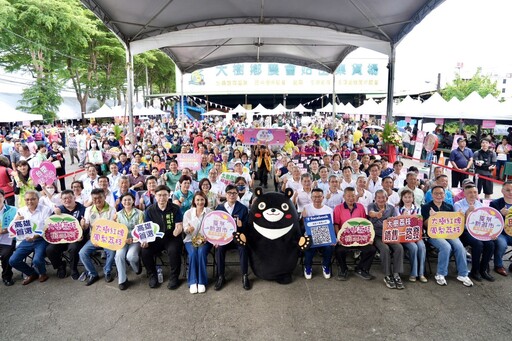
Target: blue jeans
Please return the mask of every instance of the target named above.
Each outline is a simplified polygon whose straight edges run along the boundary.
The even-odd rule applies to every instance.
[[[405,243],[401,245],[409,251],[409,257],[411,268],[410,276],[418,277],[419,276],[423,276],[424,274],[426,255],[426,248],[423,240],[419,240],[418,242],[414,243]]]
[[[500,177],[501,169],[504,168],[507,162],[507,160],[497,160],[496,167],[496,177],[497,179],[501,179],[505,177],[506,176]]]
[[[206,286],[208,282],[207,269],[207,260],[208,254],[212,247],[213,244],[207,243],[197,248],[193,246],[191,242],[186,242],[185,247],[188,254],[188,261],[189,265],[188,270],[188,282],[189,286],[197,284],[205,285]]]
[[[48,244],[43,238],[39,237],[35,241],[31,242],[25,240],[20,243],[11,257],[10,256],[9,264],[14,268],[28,276],[36,275],[36,270],[39,275],[46,274],[45,258],[46,254],[46,248]],[[24,263],[25,258],[33,252],[34,254],[32,262],[33,267],[29,266],[25,261]]]
[[[334,246],[322,246],[324,247],[311,248],[305,251],[304,264],[305,266],[310,268],[312,266],[313,260],[314,257],[317,251],[317,250],[322,249],[323,253],[322,266],[323,266],[330,269],[331,262],[333,251],[334,253]]]
[[[494,264],[495,268],[498,268],[503,267],[503,257],[506,251],[507,247],[508,246],[512,246],[512,237],[508,235],[503,232],[494,242],[495,242],[494,256]]]
[[[118,278],[118,284],[124,283],[127,279],[126,271],[127,273],[126,261],[130,262],[130,265],[134,272],[138,272],[139,268],[139,255],[141,248],[139,243],[133,243],[131,244],[127,244],[121,249],[115,252],[115,263],[117,268]]]
[[[456,265],[459,276],[467,276],[469,272],[468,270],[467,263],[466,251],[462,243],[458,238],[454,239],[438,239],[430,238],[429,243],[439,251],[438,256],[437,275],[447,276],[448,272],[448,268],[452,250],[453,250],[455,257]]]
[[[98,276],[98,274],[91,258],[91,255],[97,250],[102,250],[102,248],[97,247],[93,245],[90,239],[82,248],[79,253],[80,259],[89,275],[94,276]],[[113,262],[114,264],[115,251],[112,251],[105,248],[106,258],[107,256],[105,265],[103,269],[104,270],[104,274],[111,273]]]

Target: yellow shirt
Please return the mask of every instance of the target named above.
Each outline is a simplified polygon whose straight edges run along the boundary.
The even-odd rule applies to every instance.
[[[282,149],[288,154],[292,154],[295,147],[293,141],[289,140],[290,141],[285,141],[285,142]]]

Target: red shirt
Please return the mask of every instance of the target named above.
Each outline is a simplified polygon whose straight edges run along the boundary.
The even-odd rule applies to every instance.
[[[352,212],[348,207],[346,203],[342,203],[335,207],[334,212],[334,219],[333,224],[342,227],[343,223],[352,218],[366,218],[366,213],[363,205],[359,203],[355,203]]]

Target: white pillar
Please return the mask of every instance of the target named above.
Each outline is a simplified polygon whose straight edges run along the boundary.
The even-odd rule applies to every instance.
[[[126,61],[127,83],[126,109],[129,117],[129,132],[134,140],[134,131],[133,108],[133,101],[134,85],[133,62],[133,56],[130,49],[130,45],[128,43],[126,46]],[[131,141],[134,142],[136,141]]]

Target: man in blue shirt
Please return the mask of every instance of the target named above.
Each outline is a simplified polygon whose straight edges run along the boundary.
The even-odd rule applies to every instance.
[[[470,148],[466,148],[466,140],[464,137],[460,137],[457,139],[458,147],[451,151],[449,160],[453,168],[452,173],[452,187],[458,188],[460,183],[462,187],[462,181],[467,178],[468,178],[468,174],[461,173],[458,170],[466,172],[470,169],[473,163],[473,153]]]

